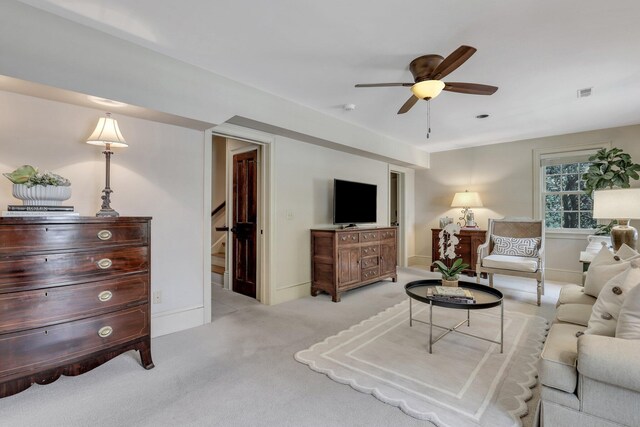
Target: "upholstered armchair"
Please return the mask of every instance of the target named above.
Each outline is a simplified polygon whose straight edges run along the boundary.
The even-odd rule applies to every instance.
[[[488,229],[486,242],[478,247],[476,270],[478,284],[482,273],[487,273],[489,277],[489,286],[493,287],[493,275],[498,274],[515,276],[536,279],[537,283],[537,305],[541,304],[541,297],[544,293],[544,222],[529,219],[505,218],[503,219],[490,219]]]

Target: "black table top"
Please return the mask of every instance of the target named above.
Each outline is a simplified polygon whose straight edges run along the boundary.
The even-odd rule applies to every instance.
[[[405,290],[408,296],[414,299],[428,304],[430,303],[436,306],[458,309],[467,309],[471,310],[489,308],[501,305],[503,298],[503,294],[498,290],[485,285],[460,280],[457,287],[470,290],[476,299],[476,303],[472,304],[436,300],[427,296],[427,290],[436,286],[442,286],[441,279],[427,279],[410,282],[405,285]]]

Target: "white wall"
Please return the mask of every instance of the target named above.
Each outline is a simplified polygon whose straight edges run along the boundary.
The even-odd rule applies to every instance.
[[[277,136],[274,145],[275,167],[275,229],[273,233],[277,250],[273,266],[275,270],[275,303],[309,294],[310,286],[310,228],[336,228],[333,224],[333,178],[376,184],[378,190],[377,225],[388,226],[388,163],[365,158]]]
[[[123,116],[113,112],[130,147],[114,150],[111,167],[112,206],[123,216],[152,216],[152,291],[162,291],[162,303],[152,305],[152,335],[158,335],[201,324],[203,320],[203,207],[204,132]],[[9,172],[23,164],[31,164],[43,170],[50,170],[70,179],[72,183],[72,197],[67,203],[74,205],[82,216],[93,216],[100,208],[101,191],[104,186],[105,160],[100,147],[86,144],[86,140],[104,111],[76,106],[7,92],[0,92],[0,172]],[[3,211],[6,205],[19,203],[12,197],[10,180],[0,177],[0,207]]]
[[[473,209],[478,224],[486,230],[488,219],[509,216],[531,217],[535,216],[533,204],[533,150],[541,148],[557,148],[596,143],[610,143],[630,154],[635,162],[640,162],[640,125],[616,128],[527,140],[432,154],[432,169],[416,171],[415,197],[416,209],[416,256],[412,259],[412,263],[427,265],[431,263],[431,228],[438,228],[438,218],[447,215],[456,219],[460,216],[460,210],[449,208],[455,192],[467,190],[479,192],[485,207]],[[579,252],[586,247],[586,235],[563,236],[548,234],[546,241],[546,255],[547,277],[554,280],[579,282],[582,269],[578,260]]]

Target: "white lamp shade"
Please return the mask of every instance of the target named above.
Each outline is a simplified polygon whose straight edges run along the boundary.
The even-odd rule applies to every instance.
[[[483,207],[479,194],[476,192],[461,192],[455,193],[453,200],[450,207],[460,207],[464,208],[475,207]]]
[[[113,147],[126,147],[128,146],[118,127],[117,121],[112,118],[108,112],[106,117],[100,118],[98,123],[95,129],[87,141],[88,144],[97,145],[105,145],[109,144]]]
[[[438,96],[445,87],[445,83],[441,81],[437,80],[426,80],[414,84],[411,88],[411,90],[415,96],[421,99],[428,98],[432,99]]]
[[[599,219],[640,219],[640,188],[630,188],[628,189],[598,190],[593,193],[593,217]]]

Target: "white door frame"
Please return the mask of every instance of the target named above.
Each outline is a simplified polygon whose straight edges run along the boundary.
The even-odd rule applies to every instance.
[[[273,135],[225,123],[214,128],[212,134],[253,144],[253,147],[243,147],[247,152],[259,147],[258,174],[258,227],[257,252],[256,299],[267,305],[272,303],[274,290],[272,286],[275,272],[271,267],[272,261],[271,255],[273,251],[273,237],[275,230],[275,218],[273,198],[273,167],[275,140]],[[230,166],[233,154],[242,152],[238,150],[231,151],[227,149],[227,181],[226,190],[228,204],[227,215],[227,220],[232,219],[231,213],[233,209],[229,198],[232,193],[232,170]],[[231,287],[232,279],[227,274],[230,270],[233,249],[229,247],[225,277],[225,282]],[[233,241],[228,239],[231,247]],[[211,250],[209,246],[209,259]]]
[[[397,262],[398,266],[403,267],[407,266],[406,257],[406,231],[407,219],[405,205],[405,176],[404,172],[395,169],[393,165],[390,165],[388,175],[388,189],[389,187],[387,206],[389,222],[388,226],[391,225],[391,193],[390,189],[391,185],[391,175],[396,174],[398,178],[397,181],[397,206],[398,214],[397,216],[399,224],[398,229],[398,257]]]

